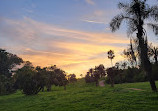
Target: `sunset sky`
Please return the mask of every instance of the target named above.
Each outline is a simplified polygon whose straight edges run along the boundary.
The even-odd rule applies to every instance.
[[[16,54],[20,57],[31,62],[36,66],[47,66],[56,65],[64,70],[69,73],[75,73],[79,77],[80,73],[85,74],[88,70],[90,68],[100,64],[104,64],[106,68],[111,66],[110,61],[107,57],[107,51],[111,49],[114,50],[116,56],[112,62],[120,61],[124,59],[121,55],[122,51],[127,48],[129,42],[129,38],[127,37],[125,24],[121,26],[120,30],[114,33],[110,32],[109,24],[110,20],[116,15],[120,13],[117,7],[117,2],[127,2],[130,0],[0,0],[0,48],[3,48],[12,53]],[[158,41],[156,35],[155,37],[151,30],[145,26],[148,32],[149,41],[156,45]],[[158,4],[157,0],[148,0],[148,3],[152,5]]]

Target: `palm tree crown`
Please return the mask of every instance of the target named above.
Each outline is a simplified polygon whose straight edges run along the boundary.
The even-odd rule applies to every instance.
[[[110,25],[112,32],[113,32],[119,29],[121,24],[123,20],[126,20],[128,27],[128,34],[132,34],[132,33],[136,32],[136,36],[138,40],[138,51],[143,69],[145,70],[148,75],[151,87],[153,91],[157,91],[156,85],[152,75],[152,67],[148,57],[148,45],[147,36],[146,32],[144,28],[145,23],[144,23],[147,19],[151,18],[155,21],[158,22],[158,6],[150,6],[145,2],[148,0],[131,0],[131,2],[129,3],[119,3],[118,6],[120,10],[121,8],[123,13],[122,13],[114,17],[111,22]],[[155,34],[158,34],[158,26],[157,24],[149,23],[147,24],[151,27],[152,27]]]
[[[106,53],[108,54],[108,58],[111,59],[111,64],[113,67],[112,63],[112,59],[114,59],[115,55],[114,56],[114,51],[112,50],[110,50]]]
[[[121,24],[123,20],[126,20],[127,21],[128,29],[128,34],[132,34],[133,32],[138,31],[140,25],[144,26],[144,21],[147,19],[151,18],[157,22],[158,22],[158,7],[156,6],[151,6],[151,7],[147,4],[146,3],[147,0],[131,0],[131,3],[119,3],[118,6],[120,10],[121,8],[123,13],[122,13],[118,15],[113,18],[110,24],[111,29],[113,32],[119,29]],[[148,25],[152,27],[154,32],[156,33],[154,34],[158,34],[158,25],[156,24],[148,23]],[[145,31],[143,27],[143,32],[145,35]]]

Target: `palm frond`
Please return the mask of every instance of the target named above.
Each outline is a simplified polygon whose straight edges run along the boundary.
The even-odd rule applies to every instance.
[[[150,23],[148,25],[151,29],[152,27],[152,29],[156,36],[157,34],[158,36],[158,24],[154,24]]]
[[[153,18],[154,20],[158,22],[158,6],[154,6],[152,7],[151,7],[149,11],[150,11],[149,16]]]
[[[113,32],[114,32],[119,29],[120,26],[124,18],[125,17],[121,14],[116,16],[111,20],[110,25],[110,27],[112,31]]]
[[[137,29],[136,25],[137,25],[135,22],[135,20],[128,20],[127,24],[128,26],[127,32],[128,36],[131,34],[133,34]]]
[[[120,2],[119,4],[118,2],[118,8],[121,9],[128,10],[130,6],[128,3],[124,3]]]

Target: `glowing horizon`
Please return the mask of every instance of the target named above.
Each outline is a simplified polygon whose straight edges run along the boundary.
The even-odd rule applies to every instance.
[[[0,4],[5,4],[0,6],[0,48],[3,48],[12,53],[16,54],[25,60],[34,63],[32,65],[46,67],[44,66],[56,65],[60,68],[64,70],[68,73],[75,73],[79,78],[81,74],[85,74],[88,70],[88,69],[96,66],[102,63],[106,67],[110,67],[111,65],[110,61],[107,57],[107,50],[114,50],[116,56],[113,60],[113,64],[124,59],[121,55],[124,49],[126,49],[129,43],[129,39],[126,34],[126,27],[120,27],[121,30],[115,33],[112,33],[109,28],[109,23],[111,19],[115,15],[120,12],[117,8],[117,2],[112,0],[111,1],[99,0],[101,1],[93,0],[71,0],[68,2],[64,1],[60,2],[56,0],[47,2],[40,1],[38,2],[29,0],[23,1],[11,2],[7,0],[2,0]],[[153,34],[149,32],[149,41],[157,45],[156,40]]]

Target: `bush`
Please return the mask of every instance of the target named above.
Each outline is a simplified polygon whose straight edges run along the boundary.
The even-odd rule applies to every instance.
[[[72,74],[68,75],[68,80],[71,84],[72,83],[77,81],[76,76],[75,74]]]
[[[0,95],[8,94],[12,93],[16,91],[14,87],[13,78],[9,78],[3,75],[0,75]]]
[[[18,70],[16,74],[15,73],[16,79],[16,84],[17,88],[21,89],[22,90],[24,94],[28,95],[32,95],[36,94],[42,89],[42,85],[41,81],[42,79],[40,75],[35,71],[29,67],[26,66]]]
[[[113,81],[115,84],[124,83],[128,83],[139,82],[143,82],[148,80],[147,77],[147,76],[144,71],[140,70],[142,69],[128,67],[128,69],[125,69],[121,70],[123,69],[118,69],[116,73],[113,75],[112,74],[113,80]],[[157,70],[158,69],[154,68],[153,69],[154,78],[156,78],[157,74]],[[106,79],[106,83],[108,83],[109,85],[110,81],[110,77],[107,76]],[[110,73],[111,75],[111,72]]]

